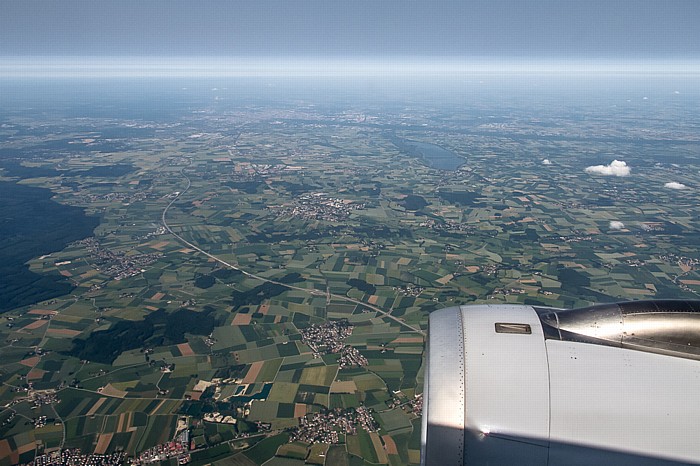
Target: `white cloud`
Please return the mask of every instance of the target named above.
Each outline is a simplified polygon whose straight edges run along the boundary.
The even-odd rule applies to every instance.
[[[543,165],[550,165],[553,163],[548,159],[544,159],[542,162]]]
[[[612,230],[621,230],[626,227],[625,226],[623,222],[619,221],[610,221],[609,228]]]
[[[623,161],[614,160],[608,165],[604,165],[590,166],[585,169],[586,172],[589,173],[599,174],[607,176],[628,176],[631,170],[629,166]]]
[[[681,183],[675,182],[668,182],[663,186],[666,188],[672,189],[679,190],[687,189],[687,186]]]

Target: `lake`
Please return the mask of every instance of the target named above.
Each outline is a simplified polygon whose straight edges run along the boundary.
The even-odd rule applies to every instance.
[[[453,152],[435,144],[410,140],[405,140],[396,138],[392,138],[392,142],[402,151],[412,156],[420,157],[425,164],[431,168],[449,171],[455,171],[466,162],[465,158],[459,156]]]

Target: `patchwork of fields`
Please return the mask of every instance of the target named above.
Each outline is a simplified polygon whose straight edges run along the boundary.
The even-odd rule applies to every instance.
[[[648,298],[695,298],[699,292],[698,205],[693,191],[663,189],[669,178],[697,187],[699,170],[683,171],[656,153],[654,129],[629,110],[629,126],[618,130],[597,119],[573,122],[546,112],[541,120],[530,119],[525,109],[473,107],[474,115],[497,110],[505,127],[460,113],[458,102],[422,107],[408,115],[402,108],[389,111],[370,104],[360,109],[336,103],[318,107],[282,108],[229,101],[224,108],[191,103],[176,121],[58,117],[42,127],[32,127],[44,114],[25,120],[7,116],[2,131],[13,134],[14,158],[0,166],[0,183],[32,187],[37,200],[46,198],[100,221],[81,238],[71,238],[53,249],[30,255],[23,277],[49,277],[54,287],[30,300],[25,291],[40,284],[29,281],[15,288],[17,304],[0,315],[0,466],[23,462],[60,448],[78,448],[87,453],[136,455],[169,442],[187,428],[191,464],[288,465],[418,464],[423,352],[428,313],[442,307],[479,302],[574,307],[602,301]],[[347,322],[349,334],[328,339],[359,353],[347,368],[341,350],[303,340],[302,330],[328,322]],[[465,161],[455,171],[431,167],[396,141],[432,142]],[[631,177],[590,176],[584,168],[612,151],[635,168]],[[696,143],[689,128],[679,123],[673,161],[691,164]],[[607,138],[596,151],[580,133]]]

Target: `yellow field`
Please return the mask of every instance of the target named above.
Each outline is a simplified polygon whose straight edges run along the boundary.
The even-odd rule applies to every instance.
[[[304,368],[300,379],[300,384],[305,384],[321,386],[329,386],[335,377],[337,371],[337,367],[331,366],[318,366],[312,367]]]

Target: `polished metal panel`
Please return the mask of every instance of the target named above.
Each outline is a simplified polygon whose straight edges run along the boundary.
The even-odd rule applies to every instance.
[[[700,315],[696,314],[676,313],[678,314],[636,314],[625,316],[625,333],[623,337],[623,347],[684,357],[700,359],[700,344],[697,340],[700,335]]]
[[[539,315],[543,325],[552,327],[557,330],[560,340],[571,341],[577,341],[577,337],[587,340],[592,339],[602,340],[618,347],[622,341],[623,327],[623,322],[618,304],[596,306],[582,309],[568,310],[553,310]]]
[[[589,343],[618,347],[691,359],[700,359],[700,301],[664,300],[605,304],[570,310],[537,309],[547,338],[565,341]]]

